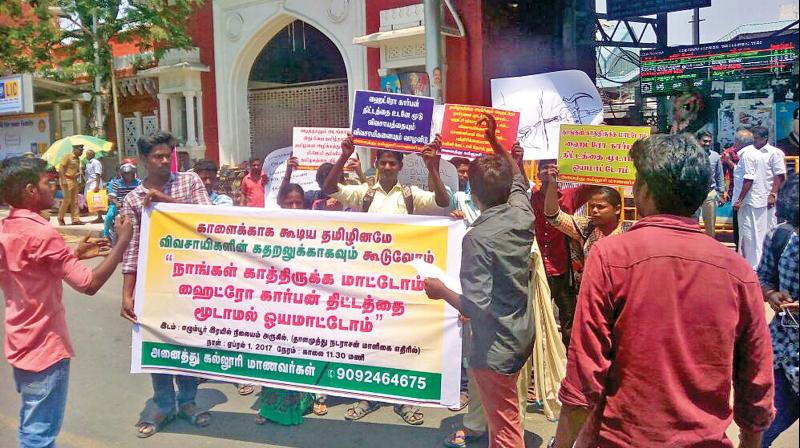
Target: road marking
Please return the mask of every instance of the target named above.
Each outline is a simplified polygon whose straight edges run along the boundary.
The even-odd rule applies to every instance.
[[[76,448],[113,448],[112,446],[100,441],[75,434],[62,430],[58,437],[57,444],[60,446],[68,446]],[[10,417],[0,413],[0,426],[8,427],[15,435],[18,429],[18,417]]]

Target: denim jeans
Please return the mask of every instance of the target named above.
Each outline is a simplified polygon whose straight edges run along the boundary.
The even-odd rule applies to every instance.
[[[798,396],[794,391],[783,369],[776,369],[774,372],[775,384],[775,405],[777,412],[775,419],[769,429],[763,433],[762,440],[762,448],[769,448],[778,436],[792,425],[798,418]]]
[[[55,441],[62,426],[67,396],[70,359],[65,359],[60,361],[41,372],[32,372],[14,368],[13,373],[17,391],[21,394],[22,404],[20,411],[20,422],[18,432],[19,448],[47,448],[55,446]]]
[[[179,408],[188,404],[194,404],[199,383],[196,377],[162,374],[151,374],[152,383],[154,392],[153,400],[159,411],[166,414],[175,411],[176,399]],[[177,385],[178,392],[176,398],[175,388],[172,381]]]
[[[111,229],[114,225],[114,221],[116,217],[118,211],[116,205],[112,203],[110,203],[105,219],[104,223],[103,236],[105,238],[109,237]]]

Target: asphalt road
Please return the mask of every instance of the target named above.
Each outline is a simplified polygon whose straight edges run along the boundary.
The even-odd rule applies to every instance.
[[[387,406],[357,422],[344,421],[343,416],[349,401],[332,399],[329,415],[323,417],[309,416],[301,426],[287,428],[269,424],[260,427],[253,423],[256,396],[239,397],[233,384],[205,383],[199,387],[198,405],[212,409],[213,421],[208,428],[196,428],[183,421],[173,422],[161,432],[146,440],[137,440],[134,425],[152,393],[149,375],[130,375],[130,325],[119,316],[121,276],[118,271],[95,297],[83,296],[65,287],[64,301],[72,339],[77,355],[72,361],[68,402],[64,426],[58,441],[59,447],[78,448],[97,448],[147,446],[153,448],[204,447],[372,447],[393,448],[441,447],[440,442],[452,428],[460,424],[462,416],[447,410],[426,408],[424,426],[409,427]],[[16,447],[16,429],[18,424],[19,398],[15,390],[11,369],[4,357],[0,365],[0,447]],[[540,414],[528,413],[525,420],[527,448],[541,447],[554,434],[555,424],[549,422]],[[783,435],[776,447],[782,448],[797,447],[798,427],[796,423],[789,432]],[[484,442],[469,446],[486,447]],[[731,428],[730,435],[735,435],[735,428]]]

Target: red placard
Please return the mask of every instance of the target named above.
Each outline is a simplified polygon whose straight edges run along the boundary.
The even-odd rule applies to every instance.
[[[441,128],[442,154],[472,158],[493,154],[493,150],[485,138],[484,127],[477,124],[482,112],[494,116],[497,123],[496,135],[499,142],[508,150],[517,139],[520,117],[520,112],[510,111],[479,106],[446,104]]]

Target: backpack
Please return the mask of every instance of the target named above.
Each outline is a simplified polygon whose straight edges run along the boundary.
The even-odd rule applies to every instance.
[[[409,186],[403,185],[401,188],[403,197],[406,207],[408,214],[414,214],[414,206],[412,190]],[[374,199],[375,193],[375,188],[369,188],[362,201],[361,211],[367,213]]]
[[[779,270],[777,267],[781,256],[788,245],[790,239],[794,231],[793,226],[787,223],[783,223],[776,227],[768,249],[775,263],[775,269],[769,273],[771,284],[775,285],[779,285]]]

